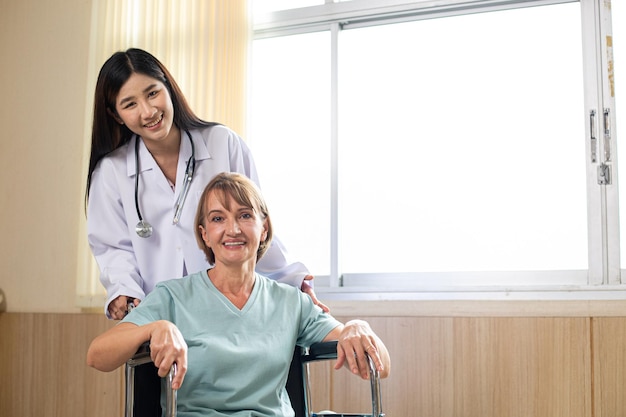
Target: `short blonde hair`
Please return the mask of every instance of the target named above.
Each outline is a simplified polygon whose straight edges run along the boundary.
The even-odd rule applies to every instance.
[[[207,261],[211,264],[215,264],[215,256],[211,248],[206,245],[202,236],[201,226],[206,228],[204,222],[206,218],[208,197],[212,191],[218,191],[221,195],[220,200],[226,209],[230,209],[228,196],[242,206],[247,207],[255,211],[266,222],[267,230],[267,235],[265,240],[261,242],[257,251],[257,263],[266,252],[271,244],[273,231],[266,203],[256,185],[248,178],[241,174],[224,172],[215,176],[206,186],[201,196],[195,218],[195,233],[197,242],[201,250],[205,253]]]

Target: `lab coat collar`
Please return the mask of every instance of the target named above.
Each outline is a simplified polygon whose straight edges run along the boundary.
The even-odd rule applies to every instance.
[[[201,130],[199,129],[190,130],[190,132],[194,143],[195,149],[195,160],[198,161],[208,159],[212,159],[207,146],[206,142],[203,136],[203,132],[206,132],[206,129]],[[185,160],[188,159],[191,154],[191,149],[189,149],[189,154],[187,155]],[[188,146],[190,146],[188,139],[187,141]]]
[[[139,140],[139,170],[142,172],[157,168],[157,164],[143,142],[137,135],[133,135],[128,143],[128,148],[126,151],[126,162],[127,170],[126,174],[130,177],[134,176],[137,171],[137,168],[135,164],[135,142]]]
[[[211,158],[210,154],[204,139],[201,130],[195,129],[190,131],[195,149],[195,160],[198,161]],[[158,168],[156,162],[141,140],[139,146],[139,162],[140,172]],[[134,176],[136,172],[135,157],[135,142],[140,139],[137,135],[133,135],[128,143],[127,154],[127,174],[129,177]],[[187,134],[184,130],[181,137],[181,149],[179,153],[179,161],[187,161],[192,153],[191,144],[188,139]]]

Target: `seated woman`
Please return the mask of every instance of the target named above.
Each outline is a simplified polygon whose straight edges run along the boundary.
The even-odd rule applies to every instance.
[[[223,173],[216,176],[206,187],[201,197],[196,217],[196,237],[213,268],[159,284],[120,324],[94,339],[87,354],[87,364],[101,371],[111,371],[124,364],[145,341],[150,341],[152,358],[160,376],[165,376],[173,364],[178,365],[173,387],[178,390],[178,415],[182,417],[201,416],[294,416],[285,386],[295,345],[307,346],[320,341],[338,340],[336,370],[344,365],[361,378],[369,378],[366,353],[371,357],[382,378],[388,377],[391,359],[385,346],[365,321],[355,320],[342,324],[313,304],[311,298],[296,288],[273,281],[255,272],[255,265],[269,247],[272,237],[272,226],[266,205],[256,186],[242,174]]]

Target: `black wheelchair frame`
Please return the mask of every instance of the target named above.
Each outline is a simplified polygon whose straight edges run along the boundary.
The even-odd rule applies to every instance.
[[[176,391],[171,388],[172,380],[176,371],[175,364],[165,378],[165,414],[161,406],[161,380],[151,359],[149,343],[145,342],[134,356],[127,361],[125,373],[126,385],[125,398],[125,417],[176,417],[177,398]],[[296,417],[385,417],[382,408],[380,377],[378,372],[375,368],[372,360],[368,357],[370,372],[370,384],[372,403],[372,414],[367,414],[315,413],[311,412],[311,396],[308,364],[315,361],[337,359],[337,341],[316,343],[308,348],[296,346],[290,368],[286,387]]]

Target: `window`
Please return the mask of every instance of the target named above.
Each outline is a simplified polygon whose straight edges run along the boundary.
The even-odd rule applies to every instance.
[[[330,99],[330,79],[328,70],[330,63],[328,51],[329,35],[323,31],[296,36],[289,36],[254,43],[252,60],[256,68],[264,67],[263,75],[255,71],[252,83],[252,116],[249,128],[258,140],[249,140],[259,169],[263,191],[272,212],[272,220],[281,240],[286,243],[291,255],[309,265],[315,265],[318,274],[329,275],[330,231],[330,212],[329,199],[331,179],[329,154],[330,144],[328,136],[330,123],[327,105]],[[308,236],[308,243],[300,245],[302,235]]]
[[[369,286],[406,290],[484,286],[499,288],[582,288],[596,283],[619,284],[608,277],[607,256],[614,246],[602,226],[605,204],[597,183],[597,166],[589,162],[587,103],[598,94],[594,77],[584,70],[595,60],[587,45],[595,39],[589,23],[598,21],[591,2],[536,2],[497,8],[472,2],[431,7],[422,3],[357,1],[277,12],[255,21],[251,83],[249,138],[279,235],[295,257],[305,262],[316,276],[329,278],[330,286]]]

